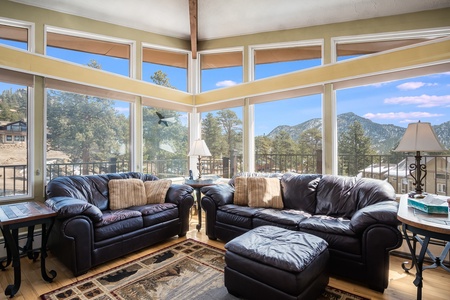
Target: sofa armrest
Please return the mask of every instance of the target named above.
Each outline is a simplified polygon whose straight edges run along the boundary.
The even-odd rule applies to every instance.
[[[372,225],[377,224],[382,224],[392,226],[397,226],[401,224],[397,218],[398,204],[396,201],[383,201],[364,207],[356,212],[352,217],[350,221],[350,228],[357,234],[361,234],[367,228]]]
[[[233,204],[234,188],[231,186],[227,184],[219,184],[215,185],[207,186],[201,188],[201,192],[204,196],[212,199],[216,205],[217,206],[222,206],[228,204]]]
[[[167,192],[165,200],[166,202],[175,204],[179,206],[183,200],[187,198],[188,197],[192,196],[193,188],[187,185],[181,184],[172,184]]]
[[[69,197],[59,196],[61,197],[54,197],[45,201],[46,205],[56,212],[58,213],[57,218],[64,219],[79,215],[84,215],[90,218],[94,224],[102,221],[103,214],[99,208],[83,200],[78,199]]]

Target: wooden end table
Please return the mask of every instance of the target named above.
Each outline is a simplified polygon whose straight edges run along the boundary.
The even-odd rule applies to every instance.
[[[44,280],[51,283],[57,274],[54,270],[49,271],[48,276],[45,266],[45,259],[47,256],[46,248],[47,240],[55,219],[57,213],[43,204],[43,203],[31,201],[4,205],[0,205],[0,227],[4,237],[7,253],[7,257],[0,262],[0,268],[3,270],[12,263],[14,270],[14,284],[8,285],[5,290],[5,295],[12,297],[18,292],[21,282],[20,256],[25,254],[35,262],[41,253],[41,274]],[[34,250],[32,245],[33,239],[34,229],[36,225],[42,225],[42,238],[40,250]],[[27,241],[25,247],[20,247],[18,243],[18,228],[28,227]]]
[[[201,188],[205,186],[215,185],[216,183],[210,181],[186,180],[185,184],[190,186],[195,189],[194,190],[196,194],[197,207],[198,217],[198,223],[196,226],[196,230],[197,228],[198,232],[201,230],[202,222],[202,218],[201,213],[202,215],[201,200]]]
[[[417,288],[417,300],[422,299],[422,295],[423,279],[422,274],[423,270],[432,268],[441,267],[450,273],[450,269],[443,265],[443,261],[450,249],[450,220],[448,216],[444,214],[429,214],[408,206],[408,195],[401,196],[397,219],[402,222],[402,230],[412,257],[412,264],[410,268],[406,267],[406,263],[402,263],[402,268],[407,272],[415,266],[416,272],[416,277],[413,283]],[[428,246],[431,238],[445,241],[446,245],[439,256],[435,256],[429,251]],[[428,254],[434,263],[428,266],[423,266],[425,254]],[[418,242],[421,246],[419,256],[416,258],[416,246]],[[413,233],[413,244],[412,246],[407,231]]]

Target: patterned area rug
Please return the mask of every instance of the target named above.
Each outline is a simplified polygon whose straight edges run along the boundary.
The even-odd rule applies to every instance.
[[[222,300],[234,300],[239,299],[227,293],[223,280],[224,258],[224,250],[219,249],[191,239],[187,239],[181,242],[133,261],[124,264],[106,272],[101,273],[51,292],[41,295],[42,300],[74,300],[82,299],[97,300],[120,299],[134,300],[147,299],[190,299],[209,300],[213,299]],[[368,299],[328,286],[319,300],[368,300]]]

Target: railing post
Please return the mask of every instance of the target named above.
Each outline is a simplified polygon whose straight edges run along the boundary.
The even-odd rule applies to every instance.
[[[116,173],[117,171],[117,158],[113,157],[114,158],[110,158],[109,163],[109,173]]]
[[[230,163],[230,159],[228,157],[224,157],[222,158],[223,168],[223,177],[226,178],[230,178],[230,166],[229,168]]]
[[[319,149],[317,150],[316,151],[316,173],[318,174],[322,174],[322,151],[323,150]]]

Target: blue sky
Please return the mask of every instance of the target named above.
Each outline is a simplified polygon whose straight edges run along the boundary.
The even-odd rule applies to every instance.
[[[441,124],[450,120],[450,72],[375,84],[336,91],[337,107],[337,114],[352,112],[378,123],[389,124],[406,127],[408,123],[420,121],[429,122],[433,125]],[[321,118],[321,104],[322,98],[320,94],[304,97],[260,104],[255,106],[255,135],[267,134],[277,126],[282,125],[294,126],[313,118]],[[104,70],[127,76],[129,68],[127,60],[64,50],[47,48],[47,54],[49,55],[85,65],[92,59],[96,60]],[[242,67],[218,69],[202,72],[202,91],[216,89],[234,85],[242,82]],[[258,79],[316,66],[320,64],[319,59],[300,62],[268,64],[257,66],[254,76]],[[160,69],[168,75],[171,84],[180,90],[187,91],[187,75],[184,69],[154,65],[145,63],[143,67],[143,77],[145,81],[151,81],[150,76],[156,71]],[[123,113],[128,114],[129,105],[123,102],[116,108]],[[0,83],[0,90],[11,88],[15,89],[19,87],[10,84]],[[0,42],[23,49],[23,45],[1,41]],[[233,108],[240,118],[242,116],[242,108]]]

